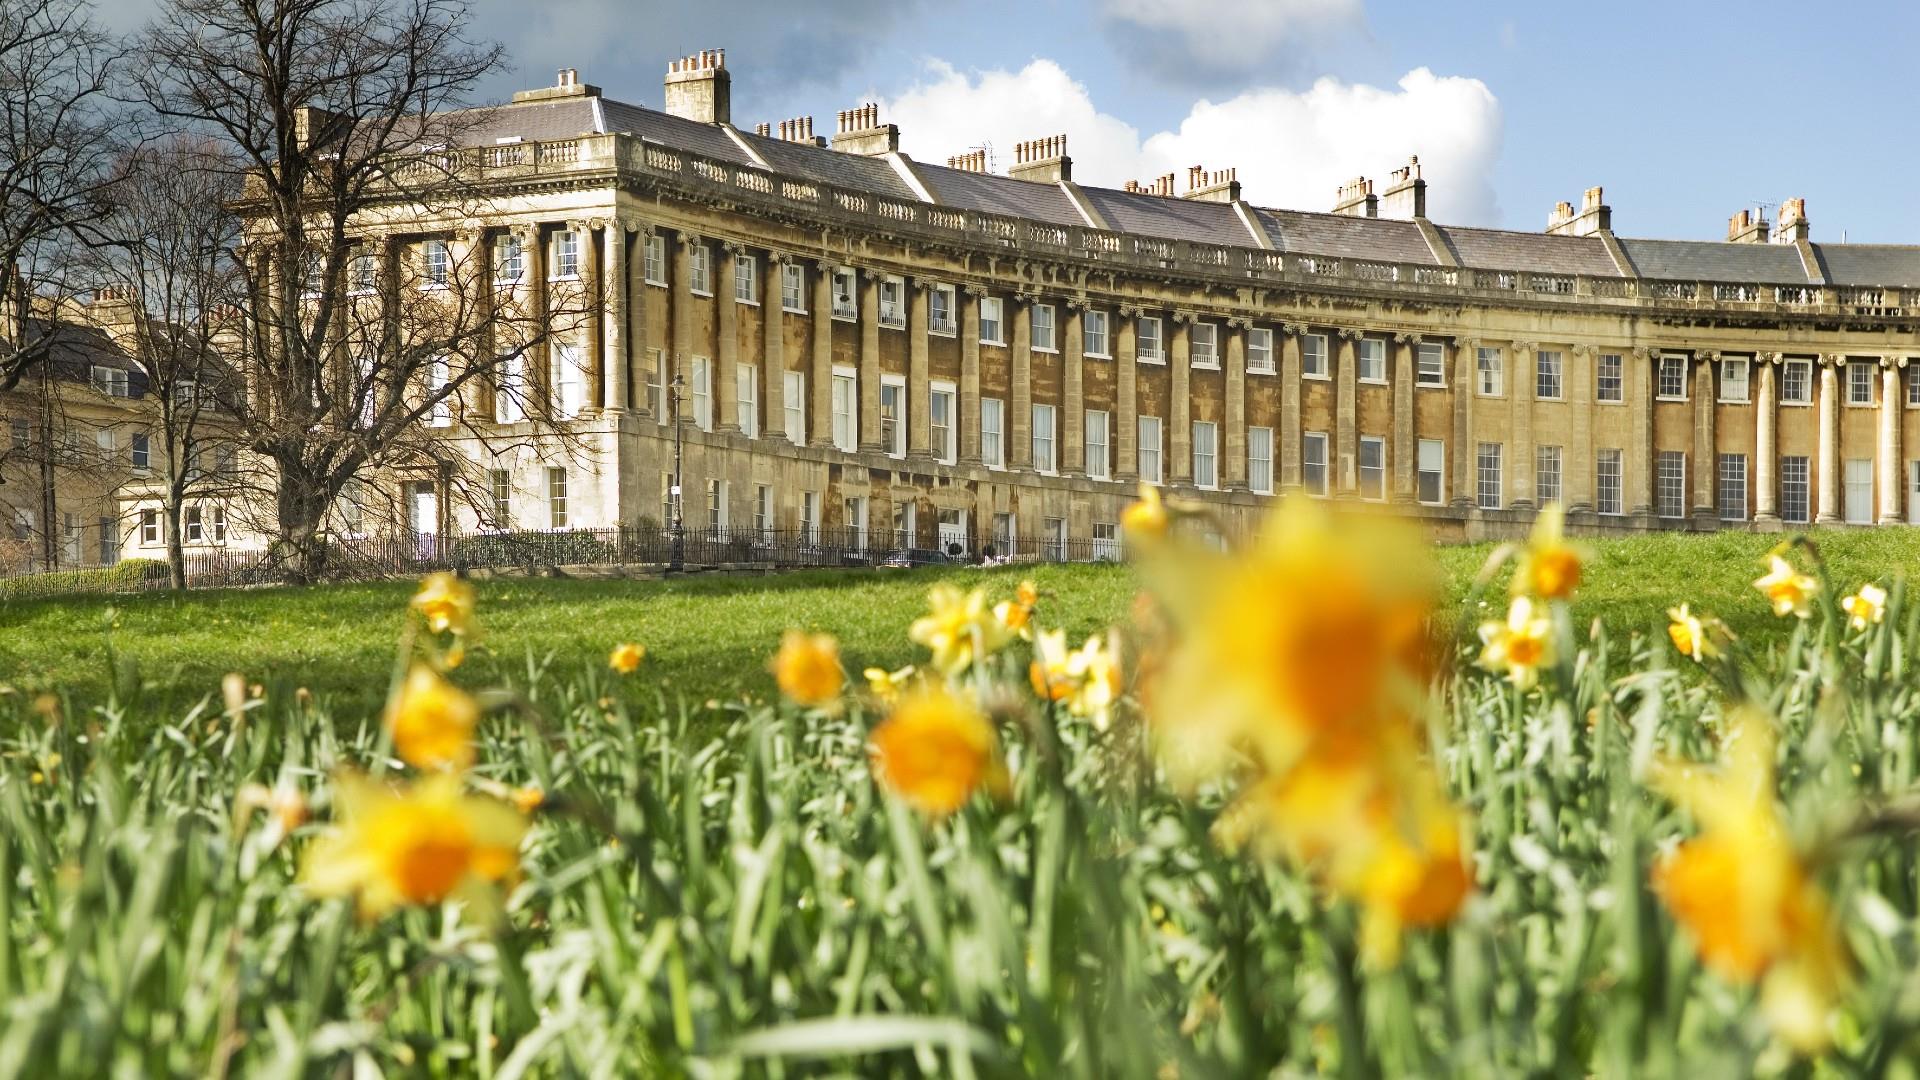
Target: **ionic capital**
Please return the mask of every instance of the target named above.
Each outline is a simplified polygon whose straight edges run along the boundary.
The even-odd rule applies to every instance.
[[[1123,318],[1139,318],[1143,313],[1143,309],[1137,305],[1125,304],[1120,304],[1117,309],[1119,316]]]
[[[963,293],[968,297],[977,299],[990,295],[989,290],[984,286],[977,284],[969,283],[962,287]]]
[[[1230,328],[1237,329],[1244,331],[1252,329],[1254,321],[1251,317],[1242,315],[1232,315],[1227,317],[1226,322]]]
[[[1780,363],[1782,359],[1782,353],[1775,351],[1769,352],[1756,352],[1754,358],[1757,363],[1769,365],[1776,365]]]
[[[1719,350],[1713,349],[1696,349],[1694,353],[1696,361],[1707,363],[1713,363],[1721,360],[1721,354]]]
[[[1584,361],[1590,358],[1596,351],[1596,347],[1590,344],[1574,344],[1570,350],[1572,355]]]
[[[1355,328],[1346,327],[1337,329],[1336,333],[1339,339],[1346,341],[1352,341],[1357,340],[1363,336],[1363,332]]]
[[[1511,348],[1515,353],[1532,352],[1537,348],[1536,343],[1529,341],[1516,340],[1509,343]]]
[[[1393,333],[1393,339],[1395,343],[1401,345],[1416,344],[1421,341],[1421,335],[1415,333],[1403,331]]]
[[[1192,323],[1196,320],[1196,314],[1190,311],[1176,310],[1171,314],[1172,321],[1177,325],[1188,325]]]
[[[1280,323],[1280,328],[1283,335],[1296,337],[1308,333],[1308,327],[1305,323],[1288,321]]]
[[[1649,362],[1657,351],[1648,346],[1636,346],[1631,349],[1631,353],[1635,360],[1641,362]]]

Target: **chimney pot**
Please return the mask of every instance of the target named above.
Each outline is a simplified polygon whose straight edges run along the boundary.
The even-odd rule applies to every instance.
[[[724,69],[724,50],[708,49],[670,62],[665,82],[664,104],[666,113],[698,122],[712,124],[730,123],[730,74]]]

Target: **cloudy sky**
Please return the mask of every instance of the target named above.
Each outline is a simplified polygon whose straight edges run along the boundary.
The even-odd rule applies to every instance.
[[[1920,41],[1920,7],[1909,0],[1859,0],[1821,12],[1801,3],[1754,0],[1735,7],[1686,1],[1617,0],[1604,4],[1376,0],[978,0],[964,5],[911,0],[473,0],[478,32],[506,44],[513,65],[483,89],[489,98],[552,82],[555,68],[572,65],[611,96],[658,108],[666,60],[701,48],[724,47],[734,82],[733,120],[742,126],[811,113],[829,135],[837,110],[872,100],[902,129],[903,150],[930,161],[986,144],[1003,170],[1018,140],[1066,132],[1079,181],[1115,185],[1193,166],[1237,167],[1247,198],[1261,205],[1327,210],[1339,182],[1359,174],[1378,178],[1417,153],[1429,184],[1429,214],[1447,222],[1538,230],[1555,202],[1604,184],[1617,230],[1634,236],[1720,238],[1734,210],[1803,195],[1818,239],[1919,243],[1920,114],[1911,103],[1911,54]],[[100,0],[109,22],[136,27],[158,0]]]

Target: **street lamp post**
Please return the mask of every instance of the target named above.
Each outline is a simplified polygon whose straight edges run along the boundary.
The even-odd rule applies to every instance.
[[[674,438],[674,464],[671,490],[672,506],[671,542],[669,572],[684,571],[684,528],[682,487],[683,475],[683,456],[681,398],[685,383],[677,370],[671,385],[670,409]]]

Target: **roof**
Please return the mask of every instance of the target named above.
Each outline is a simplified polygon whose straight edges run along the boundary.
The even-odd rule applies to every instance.
[[[1751,282],[1767,284],[1807,285],[1810,280],[1797,248],[1786,245],[1675,240],[1646,240],[1622,238],[1620,243],[1641,275],[1648,278]],[[1909,249],[1909,258],[1920,271],[1920,249]]]
[[[1027,181],[915,162],[914,167],[937,199],[943,204],[981,212],[1028,218],[1059,225],[1082,226],[1088,224],[1058,184]]]
[[[1438,265],[1417,223],[1407,220],[1383,219],[1264,208],[1256,212],[1277,248],[1282,251],[1337,254],[1347,257],[1384,261]]]

